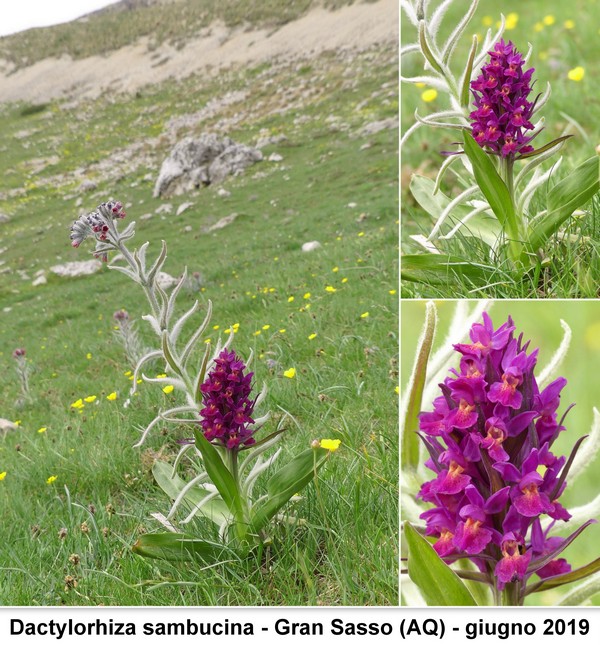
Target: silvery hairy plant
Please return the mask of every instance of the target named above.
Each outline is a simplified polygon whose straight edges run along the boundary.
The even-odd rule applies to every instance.
[[[532,45],[524,57],[512,43],[502,40],[506,19],[502,16],[497,31],[488,30],[481,44],[474,34],[466,61],[455,61],[456,49],[478,7],[478,0],[472,0],[468,9],[444,43],[439,40],[439,28],[453,1],[401,0],[401,5],[417,32],[416,41],[401,48],[401,57],[419,56],[423,62],[424,74],[401,78],[404,82],[426,84],[447,97],[449,108],[422,117],[415,111],[416,122],[403,135],[401,145],[418,129],[424,126],[454,130],[459,138],[458,150],[446,153],[435,180],[415,174],[411,180],[410,189],[416,201],[432,217],[433,227],[428,235],[412,235],[413,239],[432,255],[403,256],[403,268],[406,279],[417,279],[420,271],[447,271],[449,265],[457,267],[471,258],[454,258],[444,254],[444,242],[459,234],[483,241],[489,249],[489,261],[507,261],[510,268],[520,274],[544,258],[548,240],[560,232],[576,210],[584,206],[599,189],[599,159],[595,155],[576,168],[564,179],[549,187],[563,158],[554,159],[550,167],[543,167],[565,144],[571,126],[579,127],[571,120],[562,136],[536,149],[530,144],[544,129],[544,118],[537,114],[550,98],[550,84],[543,93],[531,98],[533,68],[523,69],[532,54]],[[459,195],[451,196],[443,192],[442,184],[448,170],[453,172],[460,187]],[[479,274],[484,277],[494,266],[478,266]],[[545,200],[545,208],[537,211],[536,204]]]
[[[337,443],[330,440],[317,440],[268,478],[265,493],[257,498],[254,494],[254,487],[259,475],[267,473],[281,453],[281,448],[267,458],[264,454],[280,441],[283,430],[283,420],[275,430],[259,440],[255,435],[269,420],[269,412],[255,418],[254,412],[266,398],[266,387],[253,397],[253,373],[247,371],[253,356],[244,361],[229,347],[233,338],[232,332],[223,345],[219,339],[215,347],[201,340],[211,318],[212,305],[209,300],[203,322],[184,338],[184,331],[200,307],[198,300],[179,317],[175,313],[177,297],[186,281],[186,270],[169,296],[156,279],[167,258],[167,246],[163,240],[160,254],[151,264],[147,262],[148,241],[132,253],[127,245],[135,233],[135,221],[119,232],[118,221],[126,216],[121,202],[109,201],[75,221],[71,229],[71,244],[77,248],[88,236],[96,241],[94,255],[108,261],[109,252],[119,253],[107,267],[125,274],[143,289],[152,312],[144,317],[158,338],[158,346],[140,358],[135,368],[131,395],[135,394],[138,378],[181,394],[183,403],[159,412],[143,430],[136,447],[143,445],[149,435],[160,424],[168,423],[189,425],[193,436],[179,441],[181,447],[173,465],[158,461],[153,465],[153,474],[158,484],[174,502],[167,516],[157,513],[152,515],[170,532],[143,535],[134,546],[134,551],[144,556],[164,558],[198,557],[213,560],[219,558],[225,547],[245,554],[252,546],[265,544],[268,540],[267,528],[270,521],[278,517],[283,507],[313,479]],[[217,526],[220,542],[211,541],[181,532],[176,526],[176,515],[183,515],[179,525],[187,528],[196,517],[206,518]],[[152,378],[142,373],[142,368],[150,361],[161,361],[165,366],[166,377]],[[187,482],[176,473],[184,459],[198,473]]]
[[[12,356],[16,363],[15,367],[19,382],[21,393],[15,404],[18,409],[27,403],[33,403],[33,397],[30,388],[29,379],[32,369],[26,358],[26,350],[23,348],[17,348],[13,351]]]
[[[131,366],[135,366],[139,361],[147,352],[140,340],[136,325],[136,321],[131,318],[126,310],[121,309],[113,313],[113,319],[115,323],[114,334],[117,339],[123,347],[125,354]]]
[[[489,302],[478,303],[471,312],[466,302],[458,302],[447,338],[432,355],[437,319],[436,304],[429,302],[410,378],[401,402],[402,464],[402,515],[405,541],[409,548],[408,571],[417,588],[407,580],[402,586],[406,604],[489,604],[520,605],[528,595],[574,582],[581,583],[560,599],[559,604],[581,604],[600,590],[600,558],[575,570],[561,554],[600,514],[600,495],[587,504],[567,510],[557,501],[568,482],[569,488],[596,459],[600,448],[600,413],[594,407],[590,434],[575,440],[569,459],[553,454],[552,444],[569,423],[564,423],[571,406],[559,414],[561,391],[568,385],[565,377],[552,378],[567,352],[572,338],[570,327],[562,320],[563,340],[546,366],[535,375],[538,349],[529,352],[529,343],[514,335],[515,326],[512,319],[494,329],[489,313]],[[425,568],[440,577],[436,591],[418,573]],[[452,367],[451,356],[460,354],[460,368]],[[469,338],[461,342],[468,328]]]

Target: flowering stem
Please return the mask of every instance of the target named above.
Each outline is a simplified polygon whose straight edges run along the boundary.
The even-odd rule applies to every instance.
[[[140,272],[134,258],[123,242],[119,238],[114,223],[110,222],[114,228],[116,245],[118,249],[121,253],[134,272],[136,272],[140,279],[140,283],[145,293],[151,307],[153,316],[155,317],[160,325],[161,315],[160,317],[161,308],[156,298],[156,296],[141,271]]]
[[[230,471],[235,483],[236,491],[240,499],[243,516],[235,518],[235,529],[237,536],[241,542],[245,542],[248,536],[247,529],[250,524],[248,510],[248,501],[243,491],[243,488],[240,483],[238,456],[238,451],[234,449],[232,450],[226,450],[227,460],[227,466]]]
[[[522,219],[520,215],[516,213],[515,206],[514,173],[514,158],[511,154],[500,159],[500,174],[507,188],[512,206],[512,210],[518,218],[516,222],[516,227],[510,232],[511,238],[509,241],[509,251],[510,257],[514,264],[518,266],[522,264]]]
[[[520,582],[513,582],[511,583],[507,583],[502,593],[501,604],[503,606],[519,606],[523,603],[520,600],[520,590],[519,592]]]

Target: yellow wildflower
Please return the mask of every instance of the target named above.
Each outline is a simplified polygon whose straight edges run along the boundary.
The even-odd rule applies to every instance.
[[[363,313],[360,316],[360,318],[364,319],[369,317],[369,313],[368,311]]]
[[[491,27],[493,23],[493,19],[491,16],[487,15],[482,18],[482,22],[483,26],[487,27]]]
[[[263,331],[264,330],[266,330],[270,329],[270,325],[268,324],[266,324],[262,326]]]
[[[309,299],[311,298],[311,294],[310,292],[306,292],[303,297],[305,299]]]
[[[5,471],[1,472],[0,473],[0,481],[4,480],[7,474],[7,472]]]
[[[392,295],[396,295],[397,291],[394,289],[390,290],[389,289],[389,294]]]
[[[85,407],[82,399],[80,398],[75,402],[71,404],[71,407],[77,409],[81,409]]]
[[[58,478],[56,475],[51,475],[53,476],[48,477],[46,481],[47,484],[51,484],[55,482]]]
[[[220,327],[220,325],[214,325],[213,328],[213,330],[218,330]]]
[[[358,233],[358,237],[362,237],[366,234],[365,233],[361,231],[361,232]]]
[[[555,17],[552,15],[546,15],[543,19],[543,21],[544,25],[549,26],[553,25],[556,21]]]
[[[252,333],[254,334],[252,335],[257,336],[261,334],[261,330],[256,330],[256,331]]]
[[[347,283],[348,279],[349,278],[345,277],[340,281],[344,284]]]
[[[85,397],[84,401],[88,403],[91,403],[95,401],[97,397],[95,396],[97,395],[91,395],[87,397]]]
[[[414,85],[418,88],[422,88],[426,87],[426,83],[422,82],[418,82]],[[340,238],[336,238],[337,240],[342,239]]]
[[[88,352],[86,355],[86,357],[89,361],[92,357],[92,354]]]
[[[438,94],[437,90],[431,88],[422,92],[421,97],[423,101],[428,103],[433,101],[437,98]]]
[[[162,389],[165,394],[169,394],[173,392],[174,388],[174,386],[172,385],[168,385],[162,388]]]
[[[278,330],[280,334],[281,333],[282,334],[286,332],[286,330],[287,329],[283,328]]]
[[[577,66],[569,71],[567,75],[569,80],[578,82],[582,80],[585,74],[585,70],[582,66]]]
[[[287,301],[290,303],[294,301],[294,296],[289,296]]]
[[[283,375],[287,378],[292,379],[295,377],[296,373],[296,369],[293,367],[286,370],[283,373]]]
[[[309,340],[312,340],[316,338],[317,336],[317,334],[315,333],[311,333],[308,337]]]
[[[335,266],[332,270],[332,272],[337,273],[339,271],[339,267]]]
[[[167,374],[163,373],[156,375],[157,380],[158,379],[162,379],[167,377]]]
[[[116,392],[112,392],[106,397],[108,401],[113,401],[117,399],[117,394]]]
[[[319,446],[332,452],[337,450],[341,444],[341,440],[337,439],[320,439]]]
[[[505,27],[507,30],[511,30],[515,28],[518,22],[519,17],[517,13],[511,12],[506,16],[506,20]]]
[[[325,287],[325,291],[329,293],[334,293],[338,290],[336,288],[330,285],[329,285]]]
[[[575,27],[575,23],[573,20],[569,19],[564,22],[564,27],[567,29],[572,29]]]
[[[127,377],[132,375],[132,371],[131,370],[129,370],[123,373],[125,374],[123,375],[127,376]]]
[[[45,433],[47,430],[47,428],[46,427],[42,427],[40,428],[39,428],[37,432],[41,434],[41,433]]]

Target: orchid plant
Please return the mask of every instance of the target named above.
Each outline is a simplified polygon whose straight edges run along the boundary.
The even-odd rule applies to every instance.
[[[552,447],[559,434],[567,430],[565,421],[572,404],[559,414],[562,392],[568,384],[564,377],[549,380],[567,350],[572,333],[563,321],[564,340],[548,366],[536,377],[539,349],[530,350],[511,318],[495,329],[484,301],[467,320],[465,303],[459,303],[455,323],[470,323],[469,341],[446,345],[428,361],[436,325],[435,304],[428,303],[425,325],[402,408],[403,429],[402,450],[404,539],[408,547],[407,572],[419,591],[408,589],[406,598],[422,597],[428,604],[456,605],[483,604],[521,605],[528,595],[578,581],[587,580],[562,599],[563,604],[579,603],[600,590],[600,558],[575,570],[561,554],[589,526],[597,521],[592,516],[600,514],[600,495],[589,505],[569,511],[558,501],[567,486],[592,462],[600,446],[600,414],[594,409],[594,425],[589,436],[578,437],[568,457],[555,455]],[[450,355],[458,353],[458,367],[453,367],[438,386]],[[472,584],[483,584],[490,594],[473,591]],[[459,340],[462,335],[454,324],[450,330]],[[471,591],[462,583],[469,580]],[[481,315],[482,322],[472,322]]]
[[[173,465],[160,461],[154,462],[153,473],[158,484],[173,501],[168,515],[152,514],[169,532],[142,535],[134,546],[134,552],[145,556],[174,559],[197,557],[207,560],[217,560],[226,549],[242,555],[269,542],[268,525],[274,519],[285,517],[294,521],[293,515],[280,515],[286,504],[314,479],[332,451],[339,447],[339,441],[317,440],[267,478],[264,495],[254,496],[254,487],[260,475],[269,471],[281,453],[281,448],[265,459],[265,453],[280,441],[283,431],[283,419],[275,430],[259,439],[258,432],[269,420],[269,412],[257,417],[255,412],[264,400],[267,392],[265,387],[254,396],[253,372],[248,371],[253,356],[244,361],[231,347],[232,333],[223,345],[218,341],[215,347],[203,343],[204,351],[197,351],[204,331],[209,324],[212,306],[209,300],[204,321],[182,342],[182,332],[199,308],[198,301],[177,319],[174,314],[177,297],[186,280],[186,271],[169,296],[158,282],[157,277],[166,260],[167,248],[164,240],[160,254],[149,267],[146,260],[148,241],[133,252],[126,246],[135,233],[135,221],[120,232],[117,222],[126,215],[121,202],[109,201],[75,221],[71,229],[71,244],[77,248],[87,237],[96,240],[94,255],[108,261],[109,252],[119,253],[107,267],[125,274],[142,288],[152,311],[144,317],[160,340],[157,347],[140,358],[135,368],[131,395],[135,394],[138,378],[172,388],[184,395],[183,403],[167,410],[161,410],[142,432],[136,446],[143,445],[151,431],[165,422],[191,426],[191,438],[180,440],[181,447]],[[177,524],[187,529],[198,516],[215,523],[220,541],[206,539],[182,531]],[[148,361],[161,361],[165,366],[166,378],[149,378],[141,372]],[[196,474],[187,481],[177,474],[184,459]]]
[[[536,148],[531,144],[544,128],[544,118],[537,115],[550,98],[550,86],[536,96],[532,97],[534,68],[525,68],[533,48],[523,55],[512,42],[502,39],[506,20],[502,15],[499,28],[494,34],[490,28],[480,46],[478,36],[473,36],[467,60],[457,66],[462,72],[458,77],[452,70],[455,50],[478,6],[478,0],[472,0],[469,9],[444,43],[438,41],[439,28],[453,0],[443,0],[433,9],[429,0],[401,0],[402,7],[417,31],[417,41],[402,48],[401,56],[420,55],[426,74],[401,78],[406,82],[426,84],[448,96],[450,108],[422,117],[415,111],[416,123],[404,133],[401,144],[417,129],[424,126],[452,129],[460,135],[459,150],[446,153],[435,180],[416,174],[412,176],[410,190],[416,201],[432,218],[433,226],[429,235],[412,235],[412,239],[425,248],[429,254],[406,255],[403,259],[403,276],[412,281],[434,272],[464,271],[475,277],[485,277],[495,270],[494,262],[505,264],[517,277],[544,260],[549,239],[561,233],[569,221],[600,190],[600,159],[595,155],[571,171],[567,177],[554,183],[562,158],[555,159],[548,169],[542,165],[559,152],[571,135],[566,132],[555,140]],[[443,244],[458,234],[483,241],[488,249],[489,266],[471,264],[468,259],[446,255]],[[443,178],[450,169],[454,172],[462,189],[457,196],[446,195],[442,189]]]

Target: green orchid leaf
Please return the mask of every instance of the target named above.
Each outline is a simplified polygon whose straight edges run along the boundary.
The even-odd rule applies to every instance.
[[[419,464],[419,439],[417,433],[419,426],[418,416],[422,408],[422,397],[426,379],[428,361],[434,338],[437,320],[437,311],[434,303],[427,303],[425,320],[415,356],[415,360],[409,382],[409,389],[408,402],[402,430],[401,457],[403,467],[415,470]]]
[[[227,507],[238,522],[243,521],[243,510],[241,498],[235,481],[231,473],[224,463],[220,455],[216,449],[204,436],[200,430],[195,429],[194,432],[196,446],[202,455],[204,466],[212,483],[215,485]]]
[[[222,558],[225,552],[223,545],[196,538],[178,533],[143,534],[132,547],[134,553],[147,557],[170,560],[187,560],[198,558],[207,561],[217,561]]]
[[[404,522],[404,535],[409,549],[408,566],[409,577],[419,588],[424,598],[429,606],[476,606],[475,600],[465,585],[454,571],[441,559],[427,540],[417,532],[411,524]]]
[[[520,233],[518,221],[509,190],[497,171],[488,155],[484,151],[475,141],[468,131],[464,129],[464,150],[472,164],[474,175],[478,185],[501,225],[508,240],[516,251],[522,237]]]
[[[152,470],[154,478],[162,490],[174,501],[186,486],[186,482],[177,475],[173,475],[173,468],[170,464],[160,461],[156,461],[153,466]],[[221,498],[214,498],[203,504],[199,511],[199,513],[208,518],[219,526],[231,519],[231,514],[226,505]],[[181,504],[189,513],[204,500],[211,492],[196,486],[187,492],[184,499]]]
[[[577,208],[581,207],[595,195],[600,188],[600,157],[595,156],[589,159],[576,168],[565,178],[556,184],[549,192],[547,196],[547,212],[536,219],[530,231],[529,238],[529,244],[534,252],[543,247],[547,240],[558,230]]]
[[[600,571],[600,558],[599,558],[584,566],[569,572],[546,578],[527,587],[525,591],[525,595],[548,590],[562,585],[571,583],[580,580]]]
[[[431,283],[445,284],[452,280],[457,274],[479,282],[488,282],[491,276],[498,273],[497,267],[469,262],[459,257],[442,254],[423,254],[407,254],[401,257],[401,277],[406,280],[420,282],[425,280]]]
[[[318,471],[325,462],[331,451],[318,447],[305,450],[276,472],[267,482],[267,499],[255,509],[251,521],[252,530],[257,534],[291,498],[295,494],[299,492],[310,483],[316,475]]]

